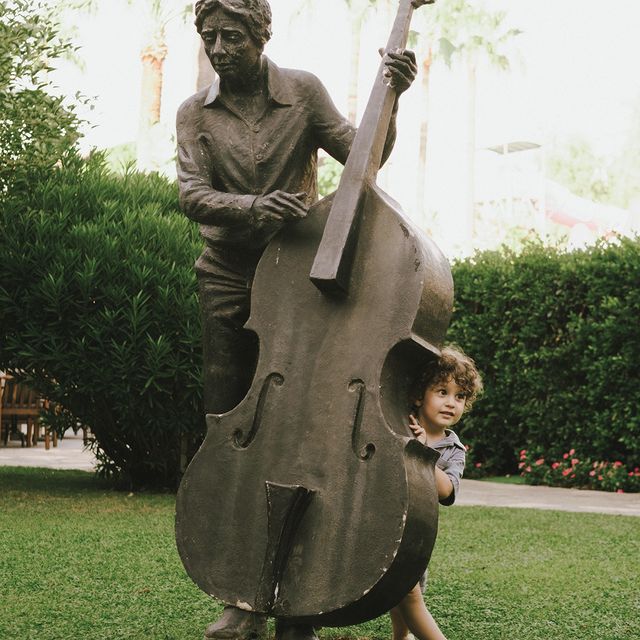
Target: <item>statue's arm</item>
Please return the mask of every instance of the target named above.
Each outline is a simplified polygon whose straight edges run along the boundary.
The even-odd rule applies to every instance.
[[[212,165],[210,153],[203,141],[199,138],[193,113],[194,107],[187,102],[178,111],[176,126],[177,140],[177,175],[181,208],[187,217],[202,224],[210,224],[218,226],[228,226],[242,221],[246,222],[257,196],[252,194],[235,194],[216,190],[211,185]]]
[[[323,149],[339,162],[345,165],[355,135],[356,129],[337,109],[323,84],[319,80],[315,79],[311,101],[314,107],[314,129],[316,133],[318,147]],[[396,116],[398,108],[398,101],[396,97],[383,151],[382,164],[387,160],[393,148],[396,137]]]

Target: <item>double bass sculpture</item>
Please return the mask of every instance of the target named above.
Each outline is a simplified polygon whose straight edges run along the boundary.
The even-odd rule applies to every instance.
[[[410,383],[421,364],[438,352],[448,325],[453,300],[450,266],[434,244],[410,225],[395,202],[374,184],[396,96],[385,82],[382,63],[337,191],[314,205],[303,220],[286,226],[270,241],[257,267],[251,297],[251,314],[246,326],[259,337],[259,355],[253,382],[244,399],[228,413],[207,415],[208,434],[184,475],[176,501],[176,537],[179,553],[189,575],[204,592],[240,609],[326,626],[355,624],[385,614],[415,585],[428,563],[437,532],[438,500],[434,478],[435,452],[412,438],[406,425]],[[413,10],[430,0],[401,0],[386,51],[405,47]]]

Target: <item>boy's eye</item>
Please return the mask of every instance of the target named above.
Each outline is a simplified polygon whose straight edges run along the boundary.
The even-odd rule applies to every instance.
[[[460,393],[461,394],[457,394],[456,397],[459,401],[466,401],[466,394]]]

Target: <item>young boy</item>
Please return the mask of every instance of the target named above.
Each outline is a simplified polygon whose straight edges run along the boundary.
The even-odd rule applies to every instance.
[[[473,361],[454,345],[442,349],[440,357],[428,364],[419,380],[414,392],[414,411],[410,416],[410,429],[419,441],[440,453],[440,457],[436,464],[435,476],[440,505],[449,506],[455,502],[465,463],[465,449],[458,437],[451,429],[470,408],[482,389],[481,377]],[[406,640],[410,631],[419,640],[447,640],[424,604],[422,584],[418,583],[390,613],[393,627],[393,640]]]

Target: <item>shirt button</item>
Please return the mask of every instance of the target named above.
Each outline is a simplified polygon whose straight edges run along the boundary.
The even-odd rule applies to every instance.
[[[262,161],[263,159],[263,154],[259,153],[255,155],[255,157],[257,161]]]

